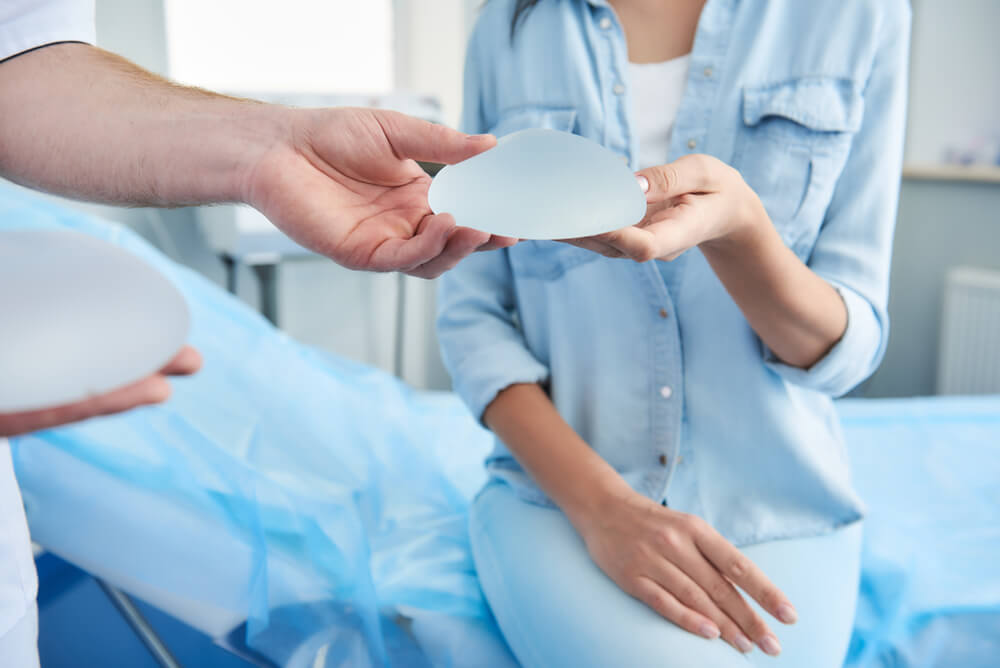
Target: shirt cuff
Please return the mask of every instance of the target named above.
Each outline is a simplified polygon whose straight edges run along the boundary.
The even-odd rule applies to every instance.
[[[60,42],[81,42],[91,44],[96,44],[96,23],[94,2],[75,0],[70,2],[51,0],[43,3],[20,3],[26,7],[0,23],[0,61],[7,58],[44,45]]]
[[[790,366],[780,361],[770,350],[765,347],[765,362],[768,367],[788,382],[836,397],[844,395],[866,379],[876,368],[884,351],[883,325],[869,302],[851,289],[834,284],[844,303],[847,311],[847,324],[844,334],[825,356],[808,369]]]
[[[481,422],[486,409],[501,391],[514,384],[527,383],[542,383],[549,379],[549,370],[529,353],[520,343],[513,341],[502,341],[494,345],[483,348],[465,358],[453,373],[456,393],[461,397],[475,417]]]

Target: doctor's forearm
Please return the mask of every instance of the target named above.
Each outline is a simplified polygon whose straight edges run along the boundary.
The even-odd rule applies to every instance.
[[[836,289],[807,266],[786,246],[761,207],[762,217],[758,224],[740,232],[740,238],[724,238],[700,245],[702,252],[754,330],[773,353],[786,364],[802,368],[809,368],[821,359],[842,338],[847,326],[847,309]]]
[[[0,63],[0,176],[28,186],[71,197],[125,205],[178,205],[243,200],[249,165],[289,132],[286,120],[289,110],[175,85],[114,55],[84,44],[54,44]]]

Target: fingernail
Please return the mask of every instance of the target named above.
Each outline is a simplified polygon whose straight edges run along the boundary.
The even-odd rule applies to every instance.
[[[487,139],[491,139],[493,135],[487,134],[477,134],[475,135],[470,135],[466,138],[470,141],[480,142]]]
[[[748,653],[753,650],[753,645],[750,640],[746,637],[742,635],[738,635],[734,640],[734,643],[739,651],[743,653]]]
[[[771,635],[767,635],[758,643],[763,651],[770,656],[776,656],[780,654],[781,648],[777,639]]]
[[[713,624],[705,622],[699,626],[699,634],[708,639],[717,639],[720,635],[720,630]]]
[[[637,180],[640,186],[641,190],[645,193],[647,193],[649,189],[649,183],[647,178],[641,175],[637,175]]]
[[[794,624],[797,620],[797,613],[791,605],[787,604],[780,604],[777,609],[777,616],[779,620],[786,624]]]

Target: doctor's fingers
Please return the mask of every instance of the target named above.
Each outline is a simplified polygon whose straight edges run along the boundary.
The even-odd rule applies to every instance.
[[[426,215],[420,222],[415,233],[407,238],[383,238],[376,241],[375,246],[366,256],[346,264],[349,268],[377,272],[401,271],[407,273],[425,264],[441,255],[447,246],[453,232],[456,228],[453,217],[448,214]]]
[[[385,111],[376,111],[376,116],[381,127],[395,154],[400,158],[447,164],[452,164],[467,159],[496,145],[496,138],[491,135],[468,135],[442,125],[432,123],[397,112]]]
[[[202,365],[202,359],[198,351],[190,346],[184,346],[176,356],[161,369],[160,373],[164,375],[174,376],[179,375],[190,375],[198,371]]]
[[[491,236],[489,241],[475,249],[476,252],[482,252],[506,248],[516,245],[520,240],[516,238],[494,235]]]
[[[404,273],[420,278],[431,279],[439,276],[446,271],[454,267],[463,259],[483,246],[492,243],[492,237],[487,233],[465,228],[455,228],[451,233],[440,253],[424,262],[415,266],[404,269]]]
[[[0,415],[0,436],[13,436],[78,422],[91,418],[124,412],[140,406],[164,402],[170,396],[170,385],[162,375],[154,375],[121,389],[78,402],[57,407],[14,414]]]

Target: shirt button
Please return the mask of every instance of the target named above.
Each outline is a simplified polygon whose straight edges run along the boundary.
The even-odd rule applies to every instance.
[[[658,459],[659,462],[661,466],[667,466],[668,462],[668,459],[666,455],[662,454],[661,454]]]
[[[661,318],[668,318],[669,315],[667,310],[662,308],[659,310],[659,314]]]
[[[668,386],[663,386],[660,390],[661,396],[665,399],[669,399],[672,395],[672,389]]]
[[[713,68],[709,66],[704,68],[703,72],[705,77],[708,78],[712,77],[713,73]]]
[[[678,455],[675,460],[676,465],[680,465],[683,460],[683,455]]]
[[[694,150],[697,146],[697,142],[696,140],[692,138],[687,142],[687,146],[689,149]]]
[[[612,20],[606,16],[600,19],[599,25],[602,30],[609,30],[612,26]]]
[[[612,89],[614,94],[619,96],[625,94],[625,89],[624,85],[619,83],[614,85],[613,89]]]

